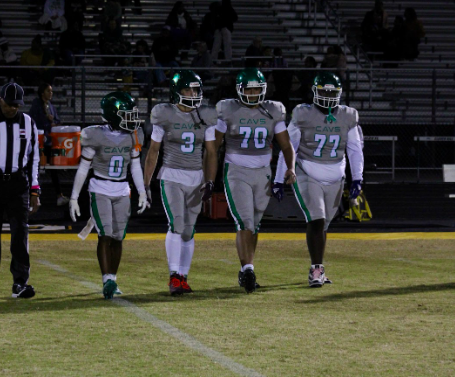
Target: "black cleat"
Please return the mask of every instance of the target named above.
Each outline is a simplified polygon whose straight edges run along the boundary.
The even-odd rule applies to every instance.
[[[245,287],[244,278],[244,273],[241,271],[239,271],[238,276],[238,283],[240,287]],[[255,289],[257,289],[261,287],[256,281],[255,285]]]
[[[35,295],[35,291],[33,287],[33,286],[25,284],[13,284],[12,289],[12,297],[15,298],[31,298]]]
[[[253,269],[246,269],[243,273],[243,278],[244,286],[245,290],[248,294],[254,292],[256,289],[256,277]]]

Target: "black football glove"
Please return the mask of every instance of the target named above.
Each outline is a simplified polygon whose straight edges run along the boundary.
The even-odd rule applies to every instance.
[[[361,186],[361,181],[359,180],[353,180],[351,184],[349,196],[350,199],[356,199],[359,195],[361,191],[362,187]]]
[[[203,193],[202,196],[202,201],[206,201],[210,199],[212,195],[214,188],[214,182],[212,181],[207,181],[207,182],[203,184],[200,190],[201,193]]]
[[[277,199],[279,203],[284,197],[284,187],[283,183],[279,183],[277,182],[273,184],[272,189],[272,193],[273,197]]]

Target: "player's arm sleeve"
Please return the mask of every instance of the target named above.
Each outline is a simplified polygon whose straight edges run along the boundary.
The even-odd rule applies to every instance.
[[[205,141],[215,141],[216,139],[215,134],[215,130],[216,126],[209,126],[205,131]]]
[[[89,147],[85,147],[82,151],[82,156],[80,162],[80,164],[75,177],[71,197],[71,199],[78,199],[81,190],[90,169],[92,160],[96,153],[95,149]]]
[[[222,119],[218,119],[215,127],[217,131],[223,133],[223,134],[227,132],[227,125]]]
[[[131,155],[132,159],[131,160],[131,173],[134,183],[139,194],[143,192],[145,192],[145,188],[144,184],[143,173],[140,162],[139,153],[140,152],[133,151]]]
[[[358,180],[362,181],[363,179],[364,158],[362,148],[362,141],[360,136],[358,127],[353,127],[348,133],[348,138],[346,146],[346,150],[350,163],[351,170],[352,174],[352,180]]]
[[[283,153],[280,151],[278,160],[276,173],[274,181],[276,183],[284,183],[284,176],[288,168],[285,161]],[[287,131],[289,135],[291,143],[296,154],[298,148],[301,134],[300,129],[291,122],[288,127]]]
[[[31,153],[29,154],[32,158],[30,170],[31,188],[39,188],[39,182],[38,178],[39,172],[39,163],[40,161],[39,150],[38,131],[36,125],[31,118],[31,125],[33,129],[31,134],[34,134],[34,143],[31,147]]]
[[[163,127],[158,125],[155,125],[154,123],[153,127],[152,136],[151,134],[151,139],[156,142],[161,143],[164,137],[165,132]]]

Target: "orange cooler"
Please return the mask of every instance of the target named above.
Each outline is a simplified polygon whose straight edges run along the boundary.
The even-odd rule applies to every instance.
[[[52,127],[50,135],[52,139],[52,150],[51,165],[61,165],[65,166],[78,165],[80,160],[81,152],[81,145],[80,141],[81,129],[79,126],[55,126],[57,127]]]
[[[38,130],[38,134],[39,150],[40,161],[40,165],[43,166],[47,164],[47,158],[44,154],[44,130]]]

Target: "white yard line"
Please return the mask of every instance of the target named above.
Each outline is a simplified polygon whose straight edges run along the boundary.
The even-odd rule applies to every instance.
[[[124,308],[131,313],[135,314],[137,318],[152,325],[154,327],[171,336],[191,349],[210,359],[214,362],[226,368],[240,376],[257,377],[265,377],[265,376],[236,362],[220,353],[206,346],[195,338],[164,321],[159,319],[145,310],[140,308],[131,302],[127,300],[115,297],[111,302]],[[61,273],[84,286],[92,290],[100,292],[100,285],[84,280],[80,277],[57,265],[45,260],[38,260],[39,263]]]

